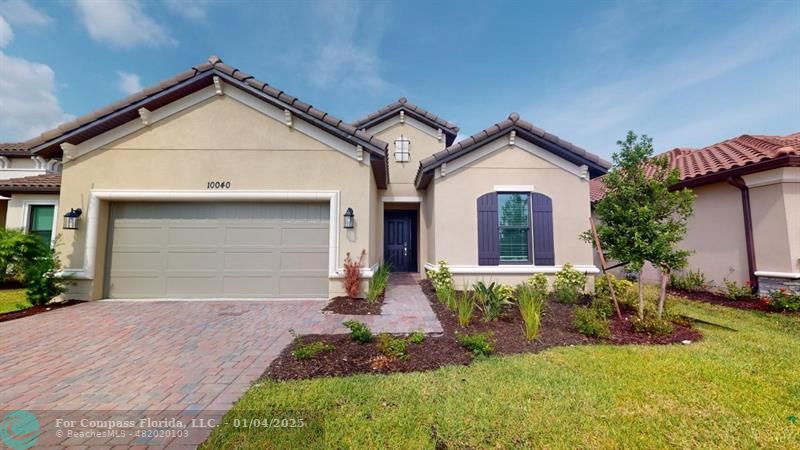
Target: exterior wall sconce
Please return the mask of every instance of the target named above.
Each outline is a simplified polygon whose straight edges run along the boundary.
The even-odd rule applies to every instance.
[[[348,207],[344,215],[344,228],[346,229],[350,229],[354,228],[354,213],[352,209]]]
[[[76,209],[72,209],[64,215],[63,229],[68,230],[78,230],[78,218],[82,215],[82,211],[80,208]]]

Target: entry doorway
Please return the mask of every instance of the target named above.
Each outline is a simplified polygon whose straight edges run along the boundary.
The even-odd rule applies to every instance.
[[[418,210],[384,210],[384,260],[391,264],[392,272],[418,272],[417,259],[417,250]]]

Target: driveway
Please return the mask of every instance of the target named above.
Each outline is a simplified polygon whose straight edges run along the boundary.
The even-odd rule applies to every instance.
[[[325,302],[305,300],[299,301],[237,302],[232,301],[148,302],[91,302],[0,324],[0,420],[10,409],[31,411],[43,425],[39,445],[122,445],[179,443],[168,436],[80,436],[73,430],[71,437],[57,436],[47,423],[57,418],[109,417],[110,412],[142,411],[141,416],[165,411],[190,413],[211,412],[215,416],[223,415],[290,341],[289,328],[305,333],[329,331],[334,319],[319,313]],[[209,430],[199,429],[181,443],[190,445],[203,442]]]

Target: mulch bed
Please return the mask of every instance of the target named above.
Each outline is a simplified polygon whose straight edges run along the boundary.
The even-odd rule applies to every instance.
[[[264,377],[280,380],[301,379],[329,376],[343,376],[361,373],[388,373],[432,370],[447,365],[467,365],[474,359],[474,355],[462,347],[456,339],[456,333],[469,334],[480,332],[492,332],[495,343],[494,354],[503,355],[538,352],[551,347],[593,344],[672,344],[703,339],[699,332],[684,324],[676,324],[673,334],[669,336],[652,336],[633,332],[629,319],[635,314],[629,311],[625,312],[622,321],[615,316],[610,319],[611,338],[606,340],[589,338],[577,332],[572,324],[574,319],[573,307],[549,300],[543,313],[541,327],[536,340],[528,341],[524,336],[522,319],[517,306],[506,305],[500,318],[492,322],[482,322],[478,310],[466,330],[459,326],[456,316],[437,300],[430,280],[422,280],[420,284],[443,328],[443,333],[438,336],[427,335],[423,344],[408,344],[408,357],[404,359],[388,359],[378,351],[376,343],[360,344],[351,340],[349,335],[308,335],[301,337],[304,343],[319,341],[335,346],[334,351],[320,353],[310,359],[299,361],[292,356],[293,344],[284,349],[264,373]]]
[[[668,289],[668,293],[674,295],[691,300],[699,301],[729,307],[740,309],[770,312],[776,312],[768,308],[770,307],[758,299],[748,300],[732,300],[717,294],[709,292],[695,292],[673,289]]]
[[[336,297],[331,299],[328,304],[322,311],[329,312],[337,314],[352,315],[380,315],[385,297],[385,292],[376,301],[371,303],[363,298],[356,298],[345,296]]]
[[[65,302],[48,304],[48,305],[33,306],[25,309],[0,314],[0,322],[3,322],[30,316],[78,304],[83,303],[85,301],[75,300],[70,300]]]

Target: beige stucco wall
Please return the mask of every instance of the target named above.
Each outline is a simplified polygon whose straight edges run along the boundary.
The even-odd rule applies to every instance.
[[[423,206],[425,192],[417,190],[414,184],[415,177],[421,160],[444,148],[445,143],[432,136],[437,130],[430,128],[427,132],[407,123],[398,123],[374,134],[378,138],[389,143],[389,164],[390,182],[386,190],[378,191],[378,198],[376,216],[380,222],[380,226],[376,227],[376,249],[380,260],[383,256],[383,220],[384,210],[392,208],[391,203],[402,203],[406,205],[406,209],[418,210],[418,268],[420,272],[428,259],[429,243],[432,239],[431,230],[426,224],[431,223],[432,219],[428,216],[431,211]],[[399,162],[395,160],[395,151],[394,142],[402,136],[410,141],[410,156],[408,162]],[[407,205],[411,199],[417,199],[418,205]]]
[[[578,238],[589,227],[588,220],[590,213],[589,182],[563,169],[520,148],[506,146],[467,166],[434,180],[432,196],[435,219],[434,226],[435,240],[431,257],[438,259],[446,259],[451,266],[478,266],[477,198],[486,193],[495,191],[495,185],[533,185],[534,190],[551,197],[553,205],[555,264],[560,265],[569,262],[575,265],[593,265],[592,247]],[[456,278],[470,280],[481,278],[516,283],[528,278],[531,274],[520,275],[464,276]]]
[[[13,194],[10,199],[6,202],[5,227],[9,229],[25,229],[27,225],[28,206],[32,204],[53,204],[57,205],[60,197],[56,194],[33,194]],[[56,208],[56,214],[54,224],[60,226],[60,218],[64,214],[58,215],[58,208]],[[60,228],[56,228],[56,234],[60,233]]]
[[[367,163],[361,163],[228,97],[213,98],[64,165],[60,200],[61,216],[70,208],[84,208],[86,218],[90,190],[206,190],[208,181],[230,181],[232,190],[339,191],[340,216],[348,206],[356,212],[356,227],[352,230],[339,230],[339,268],[346,252],[358,255],[362,249],[366,250],[370,261],[374,260],[373,210],[370,206],[375,185],[371,168]],[[104,271],[105,239],[107,227],[107,203],[101,202],[95,281],[81,281],[73,291],[77,293],[85,292],[93,299],[101,298]],[[83,266],[87,227],[84,222],[78,231],[64,231],[62,256],[65,267],[79,269]],[[333,278],[330,282],[330,295],[336,295],[343,291],[341,281]]]
[[[800,168],[793,167],[775,169],[744,177],[746,182],[750,186],[750,197],[757,268],[758,271],[781,272],[800,272]],[[759,181],[767,183],[762,185]]]

